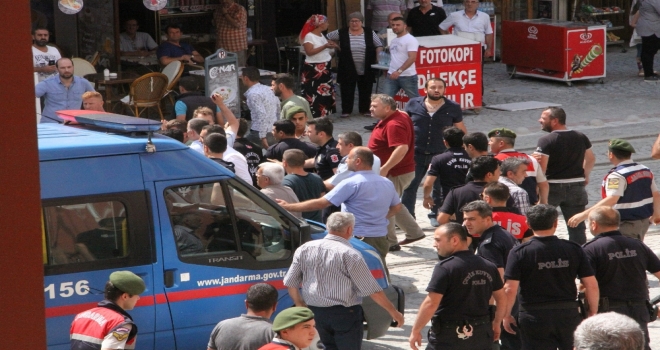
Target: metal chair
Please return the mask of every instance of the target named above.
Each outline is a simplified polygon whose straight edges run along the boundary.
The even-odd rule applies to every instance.
[[[93,65],[89,62],[84,59],[76,57],[75,56],[72,60],[74,67],[74,75],[77,76],[84,77],[85,75],[92,74],[96,74],[97,72]]]
[[[299,46],[289,46],[285,48],[285,52],[287,60],[287,73],[295,77],[296,77],[296,86],[298,86],[300,79],[302,64],[304,60],[304,57],[301,52]]]
[[[283,37],[276,37],[275,42],[278,54],[278,72],[282,72],[285,62],[287,62],[286,53],[286,47],[296,45],[298,44],[296,36],[285,36]]]
[[[168,84],[167,89],[163,97],[169,96],[171,104],[174,104],[174,99],[172,95],[176,93],[174,89],[184,70],[184,65],[179,61],[173,61],[163,68],[162,73],[168,77]]]
[[[122,102],[128,105],[133,111],[135,116],[139,117],[144,110],[151,107],[157,107],[161,120],[164,120],[163,114],[160,106],[160,102],[166,91],[168,86],[168,78],[165,74],[159,73],[148,73],[135,80],[131,85],[129,95],[122,100]],[[139,111],[141,107],[143,111]]]

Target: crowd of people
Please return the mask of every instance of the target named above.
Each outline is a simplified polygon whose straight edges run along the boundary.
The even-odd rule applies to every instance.
[[[440,262],[436,265],[410,334],[410,347],[415,350],[422,342],[421,330],[431,321],[427,349],[490,349],[496,341],[508,349],[594,349],[615,344],[617,349],[649,349],[648,326],[657,312],[650,307],[646,271],[660,278],[660,259],[642,242],[650,224],[660,224],[660,196],[650,169],[632,160],[633,147],[627,140],[612,139],[608,146],[608,160],[614,165],[602,182],[602,199],[589,209],[586,189],[596,160],[590,140],[581,132],[566,128],[566,112],[554,106],[543,110],[538,123],[547,134],[539,138],[535,152],[530,155],[515,151],[516,132],[500,127],[485,133],[467,131],[459,104],[444,97],[446,82],[438,77],[426,80],[423,97],[418,94],[415,63],[418,46],[416,36],[444,34],[450,26],[483,44],[484,56],[492,55],[492,32],[477,10],[477,0],[465,0],[466,9],[449,15],[429,0],[420,0],[420,6],[409,11],[407,19],[393,10],[384,17],[397,38],[387,43],[391,56],[385,94],[370,94],[375,74],[369,68],[385,45],[378,34],[384,27],[365,27],[362,13],[349,14],[349,27],[323,35],[328,26],[326,16],[313,15],[299,34],[306,57],[301,73],[301,96],[295,94],[296,80],[289,74],[274,75],[270,88],[260,82],[259,69],[247,66],[240,75],[252,121],[235,116],[218,93],[206,98],[194,78],[182,77],[171,120],[163,122],[162,134],[176,139],[237,175],[242,182],[256,187],[297,218],[326,223],[328,236],[297,248],[284,282],[296,306],[280,312],[271,324],[269,320],[277,307],[277,291],[268,284],[255,284],[247,291],[247,314],[218,323],[210,337],[208,349],[297,349],[309,346],[317,332],[326,349],[359,349],[362,337],[361,297],[370,296],[401,326],[404,316],[390,303],[350,241],[353,236],[376,249],[387,272],[387,254],[426,237],[416,220],[416,195],[421,184],[430,223],[436,228],[433,238]],[[85,78],[73,76],[73,61],[48,49],[48,33],[39,28],[33,30],[35,69],[42,81],[36,85],[36,96],[45,98],[42,122],[62,122],[55,111],[65,109],[103,110],[103,98]],[[131,310],[145,286],[137,276],[124,272],[111,275],[101,310],[123,330],[121,342],[110,338],[92,339],[109,347],[133,345],[136,333],[125,310]],[[192,46],[180,41],[181,29],[174,25],[166,29],[168,40],[156,47],[137,31],[137,22],[128,20],[122,51],[155,51],[161,65],[176,60],[202,64],[203,58]],[[343,118],[353,113],[353,93],[358,90],[358,113],[377,119],[368,141],[354,130],[336,135],[330,116],[336,109],[330,62],[334,50],[338,50]],[[222,45],[241,54],[246,48],[241,32],[245,15],[232,0],[223,0],[227,6],[214,15]],[[82,315],[74,320],[72,344],[82,349],[90,339],[85,333],[92,323]],[[566,219],[569,240],[557,239],[558,209]],[[400,111],[393,97],[401,88],[412,100]],[[613,332],[612,318],[603,319],[595,314],[614,312],[625,331]],[[203,250],[198,241],[176,242],[195,251]],[[641,64],[647,61],[651,50],[642,48]],[[654,144],[654,156],[660,157],[660,140]],[[177,239],[191,236],[174,229]],[[587,242],[586,228],[597,238]],[[406,235],[399,241],[396,226]],[[621,344],[610,339],[620,334]]]

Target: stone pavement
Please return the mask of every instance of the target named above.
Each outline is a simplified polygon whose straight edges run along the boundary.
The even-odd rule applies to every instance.
[[[489,104],[531,101],[560,103],[567,113],[567,126],[582,131],[591,139],[597,160],[588,189],[590,205],[600,199],[600,181],[610,167],[605,155],[609,138],[620,137],[630,139],[638,152],[633,158],[650,167],[656,174],[660,174],[660,162],[649,159],[651,146],[660,131],[660,85],[646,83],[637,74],[634,49],[622,54],[620,47],[608,49],[607,64],[607,76],[602,84],[596,82],[580,81],[569,87],[564,83],[523,77],[510,79],[505,65],[498,63],[486,64],[484,69],[485,91],[484,101]],[[363,349],[408,349],[407,340],[419,306],[426,294],[425,289],[437,259],[431,237],[434,232],[426,217],[427,210],[422,207],[422,194],[419,190],[416,211],[419,224],[427,234],[427,238],[388,255],[387,262],[391,272],[392,282],[406,290],[406,323],[403,328],[391,328],[387,335],[378,339],[363,342]],[[538,122],[541,110],[532,110],[512,112],[492,110],[485,108],[478,114],[466,110],[464,120],[469,132],[478,131],[486,132],[497,127],[509,127],[518,133],[517,150],[531,153],[534,149],[538,138],[543,135]],[[370,133],[362,128],[372,123],[373,119],[360,116],[354,116],[344,119],[335,119],[335,135],[347,131],[356,131],[362,134],[366,146]],[[653,249],[660,252],[660,228],[652,226],[645,242]],[[649,325],[652,346],[660,348],[660,321]],[[649,277],[651,298],[660,294],[660,286],[655,277]],[[560,216],[558,236],[567,238],[564,221]],[[656,59],[656,67],[660,67],[660,59]],[[383,82],[382,77],[379,90],[382,90]]]

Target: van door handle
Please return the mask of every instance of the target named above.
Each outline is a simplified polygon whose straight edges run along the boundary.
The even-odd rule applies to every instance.
[[[174,271],[176,270],[165,270],[164,275],[164,283],[166,288],[170,288],[174,286]]]

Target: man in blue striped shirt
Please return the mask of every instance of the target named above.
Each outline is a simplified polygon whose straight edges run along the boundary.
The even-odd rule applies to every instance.
[[[361,304],[363,296],[370,296],[379,305],[384,308],[397,323],[397,326],[402,326],[404,322],[403,316],[391,303],[371,273],[361,254],[351,246],[349,241],[353,234],[355,219],[352,213],[338,212],[330,215],[327,221],[328,234],[323,240],[315,240],[304,244],[296,250],[292,264],[283,281],[296,306],[308,307],[315,313],[316,326],[322,342],[328,350],[335,349],[360,349],[363,335],[363,314]]]

